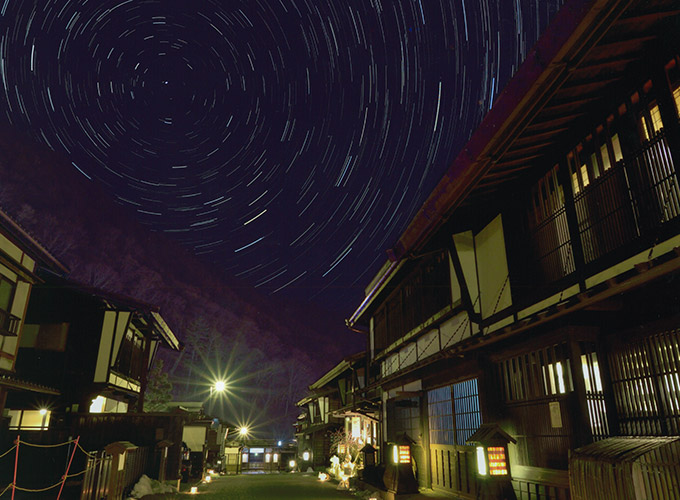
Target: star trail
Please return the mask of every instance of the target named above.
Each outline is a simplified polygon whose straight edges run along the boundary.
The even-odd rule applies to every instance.
[[[41,0],[0,0],[0,118],[67,157],[82,176],[101,184],[121,204],[133,209],[141,222],[176,239],[214,266],[268,293],[324,305],[348,312],[359,303],[363,288],[386,258],[385,251],[397,238],[466,141],[557,10],[560,0],[195,0]]]

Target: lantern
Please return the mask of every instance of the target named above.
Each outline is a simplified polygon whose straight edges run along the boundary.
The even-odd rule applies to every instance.
[[[476,445],[476,452],[478,477],[481,481],[480,498],[502,498],[515,499],[516,496],[512,487],[509,457],[508,452],[508,442],[516,443],[515,439],[504,431],[498,424],[483,424],[466,442]]]
[[[307,450],[305,450],[302,454],[303,461],[309,461],[311,457],[311,452]]]
[[[361,455],[362,453],[364,467],[371,467],[375,466],[375,457],[376,449],[368,443],[360,451]]]
[[[405,433],[393,443],[388,445],[389,455],[383,477],[383,481],[388,491],[395,494],[407,494],[418,493],[418,484],[414,476],[411,455],[411,445],[415,443]]]
[[[392,459],[394,464],[410,464],[411,462],[410,445],[406,444],[407,445],[399,444],[393,444],[392,447]]]

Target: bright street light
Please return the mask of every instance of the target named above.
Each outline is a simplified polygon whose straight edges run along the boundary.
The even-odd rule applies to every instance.
[[[249,431],[247,427],[241,427],[239,430],[240,435],[245,437],[248,433]]]
[[[223,392],[226,388],[226,383],[223,381],[216,381],[214,385],[214,390],[217,392]]]

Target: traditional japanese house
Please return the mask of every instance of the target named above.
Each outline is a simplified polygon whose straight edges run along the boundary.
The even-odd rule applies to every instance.
[[[680,18],[677,2],[666,0],[567,0],[482,122],[388,255],[389,260],[368,287],[365,299],[348,320],[349,327],[367,329],[371,376],[364,391],[380,390],[382,435],[387,443],[406,433],[412,440],[411,452],[420,484],[471,498],[477,493],[475,449],[465,443],[482,423],[496,423],[517,442],[507,446],[517,498],[567,498],[569,486],[568,451],[613,436],[667,436],[680,434],[680,188]]]
[[[315,382],[309,386],[310,395],[297,403],[304,411],[297,423],[296,436],[298,443],[299,462],[314,467],[329,467],[331,456],[339,454],[338,450],[333,448],[333,435],[337,435],[335,441],[339,441],[343,429],[349,440],[355,439],[362,445],[369,439],[375,442],[376,426],[371,424],[377,419],[367,417],[363,406],[357,398],[358,392],[364,385],[364,377],[365,353],[358,353],[344,359]]]
[[[31,293],[32,286],[41,281],[36,273],[38,265],[59,273],[65,273],[69,270],[35,239],[10,217],[0,210],[0,435],[9,422],[5,410],[5,404],[8,393],[25,393],[35,397],[54,396],[60,393],[51,380],[46,380],[39,384],[23,378],[15,370],[28,301]],[[37,411],[26,416],[34,422],[41,423],[42,415]]]
[[[62,278],[48,277],[45,282],[34,287],[27,312],[23,335],[20,340],[16,369],[18,375],[36,384],[47,384],[58,389],[60,395],[50,398],[20,397],[16,395],[8,400],[7,407],[11,418],[10,427],[18,429],[28,428],[24,420],[24,413],[42,409],[44,414],[40,428],[49,428],[51,414],[84,413],[120,413],[142,411],[148,370],[160,345],[173,349],[179,349],[181,345],[155,307],[128,297],[79,284]]]

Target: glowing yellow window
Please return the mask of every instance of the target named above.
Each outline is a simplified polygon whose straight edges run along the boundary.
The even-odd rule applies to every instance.
[[[576,172],[575,172],[573,173],[572,174],[572,182],[573,190],[574,194],[578,194],[580,191],[580,187],[578,181],[578,177]]]
[[[611,139],[612,143],[612,147],[614,154],[614,162],[616,163],[620,161],[623,157],[622,153],[621,146],[618,134],[614,134]]]
[[[589,184],[589,179],[588,175],[587,166],[583,164],[580,169],[581,177],[584,188],[588,186]]]
[[[658,105],[655,105],[651,108],[650,113],[652,122],[653,130],[656,135],[659,131],[663,129],[663,123],[661,117],[660,111]]]
[[[673,90],[673,98],[676,106],[676,110],[679,116],[680,116],[680,86],[679,86]]]
[[[606,144],[605,144],[600,147],[600,154],[602,159],[603,165],[603,170],[605,171],[611,168],[611,161],[610,161],[608,149]]]

